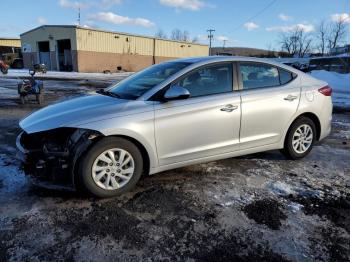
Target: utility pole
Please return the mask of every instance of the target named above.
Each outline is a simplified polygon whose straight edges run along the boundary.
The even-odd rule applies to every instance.
[[[213,38],[213,32],[215,32],[215,30],[213,29],[208,29],[207,32],[208,32],[209,44],[209,55],[211,55],[212,40]]]
[[[225,47],[227,40],[228,39],[224,39],[223,42],[223,53],[225,51]]]
[[[80,27],[81,23],[80,10],[80,5],[79,3],[78,10],[78,24]]]

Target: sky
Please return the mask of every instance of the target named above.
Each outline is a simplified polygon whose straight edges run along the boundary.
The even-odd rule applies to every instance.
[[[296,28],[300,28],[306,32],[314,33],[319,23],[323,20],[330,21],[342,18],[350,24],[350,0],[90,0],[14,0],[8,1],[2,0],[0,5],[2,10],[0,18],[0,37],[17,37],[24,32],[44,24],[55,24],[60,25],[77,24],[79,6],[81,15],[80,24],[83,26],[121,32],[133,33],[142,35],[153,36],[161,29],[169,36],[174,28],[188,31],[192,38],[197,38],[200,43],[208,44],[207,29],[215,29],[213,46],[223,46],[224,40],[228,46],[250,47],[268,49],[278,49],[278,39],[281,32],[287,32]],[[350,35],[347,41],[350,42]]]

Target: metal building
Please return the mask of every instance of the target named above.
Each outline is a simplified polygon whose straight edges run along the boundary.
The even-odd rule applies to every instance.
[[[19,38],[0,38],[0,56],[5,53],[18,53],[20,50],[21,46],[21,42]]]
[[[49,70],[86,72],[102,72],[107,70],[114,72],[121,69],[128,71],[137,71],[151,65],[163,61],[183,57],[204,56],[208,55],[209,50],[207,45],[198,44],[168,40],[156,38],[102,30],[82,27],[73,25],[43,25],[21,34],[22,51],[25,67],[29,68],[36,63],[45,63]]]

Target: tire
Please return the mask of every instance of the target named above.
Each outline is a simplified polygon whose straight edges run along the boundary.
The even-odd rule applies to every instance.
[[[288,159],[296,160],[304,157],[309,154],[312,149],[316,139],[316,128],[314,122],[310,118],[304,117],[300,117],[292,123],[289,129],[285,140],[284,147],[281,151]],[[306,134],[308,132],[305,137],[297,135],[301,132],[302,134],[304,129]],[[300,136],[301,141],[297,142],[297,141]],[[295,146],[292,145],[294,141]],[[309,132],[305,130],[311,130]],[[310,134],[313,136],[310,138]],[[300,147],[304,145],[304,148]]]
[[[77,188],[95,197],[102,198],[117,196],[127,192],[133,188],[141,177],[143,170],[143,158],[141,153],[137,146],[128,140],[122,138],[110,137],[106,137],[94,144],[82,157],[77,170]],[[110,150],[117,149],[121,151],[125,151],[125,160],[129,154],[131,158],[127,165],[133,166],[133,174],[125,175],[120,170],[124,168],[123,166],[117,167],[119,159],[114,162],[112,166],[105,166],[101,167],[101,165],[110,165],[110,162],[106,162],[98,160],[107,150]],[[92,167],[101,168],[105,168],[104,171],[94,172]],[[120,176],[131,177],[125,183]],[[112,182],[117,182],[120,187],[118,188],[113,188],[114,186]],[[119,158],[119,151],[115,151],[115,158]],[[96,182],[97,177],[102,174],[102,179]],[[103,188],[101,187],[106,187],[106,183],[110,189]],[[125,171],[131,168],[128,166]],[[105,172],[104,175],[101,173]],[[100,165],[99,167],[96,163]]]

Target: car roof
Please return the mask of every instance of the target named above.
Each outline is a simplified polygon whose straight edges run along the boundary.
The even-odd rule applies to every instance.
[[[202,57],[196,57],[182,58],[174,60],[172,61],[181,62],[186,62],[190,63],[194,65],[204,65],[208,63],[223,62],[233,62],[237,61],[256,62],[265,63],[283,68],[284,68],[295,73],[300,74],[301,72],[292,67],[279,62],[272,60],[274,59],[262,58],[251,57],[237,56],[206,56]]]
[[[250,61],[265,62],[269,63],[273,62],[273,61],[269,59],[265,59],[253,57],[235,56],[205,56],[201,57],[196,57],[182,58],[174,60],[174,61],[181,62],[200,63],[198,62],[209,62],[232,61],[242,61],[242,60],[246,61]]]

